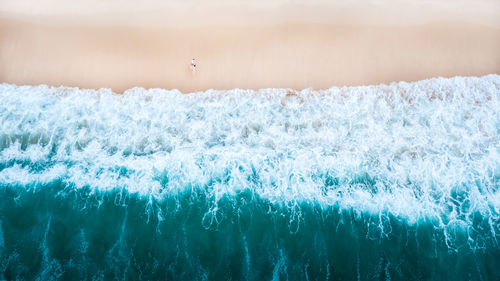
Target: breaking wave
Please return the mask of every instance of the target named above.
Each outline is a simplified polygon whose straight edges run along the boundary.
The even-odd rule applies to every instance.
[[[213,91],[185,94],[173,90],[133,88],[118,96],[107,89],[91,90],[64,87],[0,85],[0,258],[2,279],[33,278],[52,279],[292,279],[391,279],[423,280],[432,279],[479,280],[499,277],[500,247],[500,75],[481,77],[436,78],[412,83],[401,82],[388,85],[334,88],[320,91],[279,89]]]

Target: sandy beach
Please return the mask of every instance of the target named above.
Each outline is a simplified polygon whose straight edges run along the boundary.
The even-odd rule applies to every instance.
[[[200,7],[194,9],[184,6],[172,11],[161,5],[155,10],[140,11],[134,14],[134,9],[125,5],[116,11],[114,5],[94,11],[76,7],[57,6],[58,1],[47,1],[36,10],[29,9],[29,0],[16,5],[2,1],[3,7],[0,11],[0,81],[18,84],[40,84],[74,86],[89,88],[112,88],[116,93],[135,86],[177,89],[186,92],[214,89],[249,88],[309,88],[322,89],[334,86],[375,84],[396,81],[411,81],[440,76],[446,77],[480,75],[500,72],[500,23],[493,17],[500,13],[499,5],[487,0],[488,5],[477,5],[468,15],[466,7],[461,8],[462,14],[455,12],[441,13],[437,7],[424,17],[417,12],[411,12],[411,6],[405,6],[410,12],[398,14],[388,9],[377,10],[335,7],[325,11],[325,3],[309,6],[302,11],[297,7],[283,9],[272,6],[246,11],[222,12],[222,8],[213,9]],[[195,57],[199,68],[194,75],[189,68],[189,62]],[[59,9],[49,9],[50,5]]]

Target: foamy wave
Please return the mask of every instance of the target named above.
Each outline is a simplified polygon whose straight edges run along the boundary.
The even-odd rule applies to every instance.
[[[297,92],[285,89],[210,91],[188,94],[168,90],[133,88],[118,96],[105,88],[97,91],[63,87],[0,85],[0,183],[34,188],[58,179],[76,188],[89,187],[97,192],[124,188],[129,192],[161,199],[187,190],[200,189],[217,202],[222,197],[249,190],[261,197],[289,208],[305,202],[327,206],[333,205],[381,215],[391,214],[412,223],[424,217],[443,227],[453,225],[468,228],[474,214],[480,214],[489,221],[494,237],[499,225],[500,203],[500,75],[490,75],[482,77],[437,78],[413,83],[402,82],[375,86],[332,88],[322,91],[304,90]]]

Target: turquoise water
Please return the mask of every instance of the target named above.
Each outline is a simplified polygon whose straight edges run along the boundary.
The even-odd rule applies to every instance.
[[[440,78],[411,83],[330,89],[323,91],[304,90],[293,94],[284,89],[212,91],[183,95],[176,91],[134,88],[119,96],[107,90],[94,91],[60,87],[0,85],[0,279],[79,280],[487,280],[500,280],[500,112],[500,75],[490,75],[485,77]]]

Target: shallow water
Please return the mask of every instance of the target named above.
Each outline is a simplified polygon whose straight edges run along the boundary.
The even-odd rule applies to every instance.
[[[211,91],[183,95],[176,91],[134,88],[119,96],[108,90],[93,91],[61,87],[0,85],[0,279],[144,279],[191,280],[195,279],[272,280],[494,280],[500,278],[500,190],[500,75],[489,75],[484,77],[440,78],[411,83],[294,92],[286,89]]]

